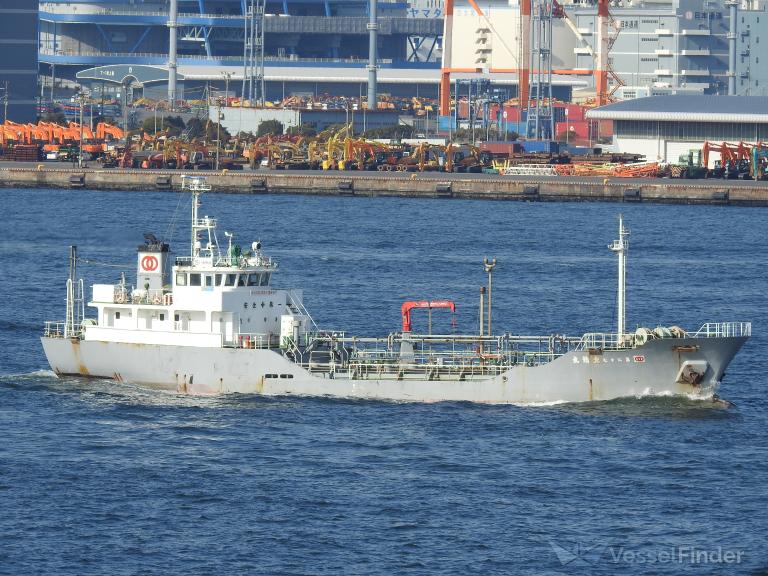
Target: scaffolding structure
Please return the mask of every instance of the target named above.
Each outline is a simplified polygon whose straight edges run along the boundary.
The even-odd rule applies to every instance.
[[[532,0],[531,37],[532,41],[530,69],[530,81],[529,104],[527,118],[527,137],[531,139],[551,140],[554,136],[554,123],[552,89],[552,32],[553,10],[557,3],[553,0]]]
[[[252,105],[257,104],[263,107],[265,99],[264,61],[264,17],[266,0],[244,0],[245,15],[244,22],[244,56],[243,85],[242,94],[243,100],[249,100]]]

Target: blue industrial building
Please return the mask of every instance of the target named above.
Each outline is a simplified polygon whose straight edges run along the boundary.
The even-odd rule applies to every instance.
[[[3,49],[3,56],[0,65],[0,111],[3,115],[3,122],[6,118],[18,122],[34,121],[36,114],[37,78],[38,72],[37,49],[37,3],[26,0],[3,0],[0,4],[0,43]]]
[[[163,0],[99,0],[86,3],[58,0],[40,1],[40,62],[59,77],[73,78],[76,72],[85,68],[113,64],[163,65],[168,61],[168,2]],[[368,0],[267,0],[264,23],[265,66],[305,65],[309,63],[324,67],[349,66],[364,66],[368,56]],[[178,62],[184,65],[242,65],[246,4],[245,0],[180,0],[178,22]],[[442,19],[409,17],[407,1],[378,1],[379,21],[379,57],[381,67],[407,65],[412,38],[436,37],[442,35]],[[436,67],[438,53],[431,54],[431,67]]]

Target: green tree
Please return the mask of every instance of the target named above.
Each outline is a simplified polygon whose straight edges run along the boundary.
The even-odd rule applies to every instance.
[[[393,124],[393,125],[370,129],[364,132],[363,136],[367,138],[390,139],[395,139],[412,138],[415,131],[414,126],[406,125]]]
[[[289,135],[312,136],[316,136],[317,132],[314,126],[310,124],[304,123],[299,126],[292,126],[288,128],[287,132]]]
[[[207,128],[199,118],[193,117],[187,123],[186,129],[188,133],[190,139],[198,138],[205,134]]]
[[[49,112],[40,119],[45,122],[52,122],[61,125],[68,125],[68,120],[63,112]]]
[[[186,127],[182,118],[178,116],[157,117],[153,116],[145,118],[140,127],[140,130],[151,134],[155,134],[155,125],[157,125],[157,132],[163,132],[169,136],[179,136]]]
[[[184,130],[185,126],[185,121],[179,116],[166,116],[164,119],[164,126],[168,126],[170,127],[179,129],[180,131]]]
[[[204,138],[208,141],[218,140],[220,139],[222,143],[227,143],[232,137],[223,125],[220,126],[216,123],[211,121],[207,121],[204,127]]]
[[[257,132],[257,137],[263,136],[269,134],[275,135],[279,135],[283,134],[284,130],[283,124],[277,120],[267,120],[262,122],[258,125]]]

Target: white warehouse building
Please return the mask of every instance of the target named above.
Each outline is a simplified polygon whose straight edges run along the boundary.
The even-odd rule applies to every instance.
[[[758,96],[665,95],[640,98],[614,103],[588,111],[587,117],[593,121],[613,121],[613,143],[617,151],[645,154],[647,161],[677,162],[680,156],[692,149],[701,149],[705,141],[734,143],[768,141],[768,97]]]

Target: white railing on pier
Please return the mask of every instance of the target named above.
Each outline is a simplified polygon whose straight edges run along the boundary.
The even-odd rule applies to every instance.
[[[500,175],[509,176],[527,175],[550,176],[557,176],[557,173],[553,165],[543,164],[517,164],[500,169]]]

